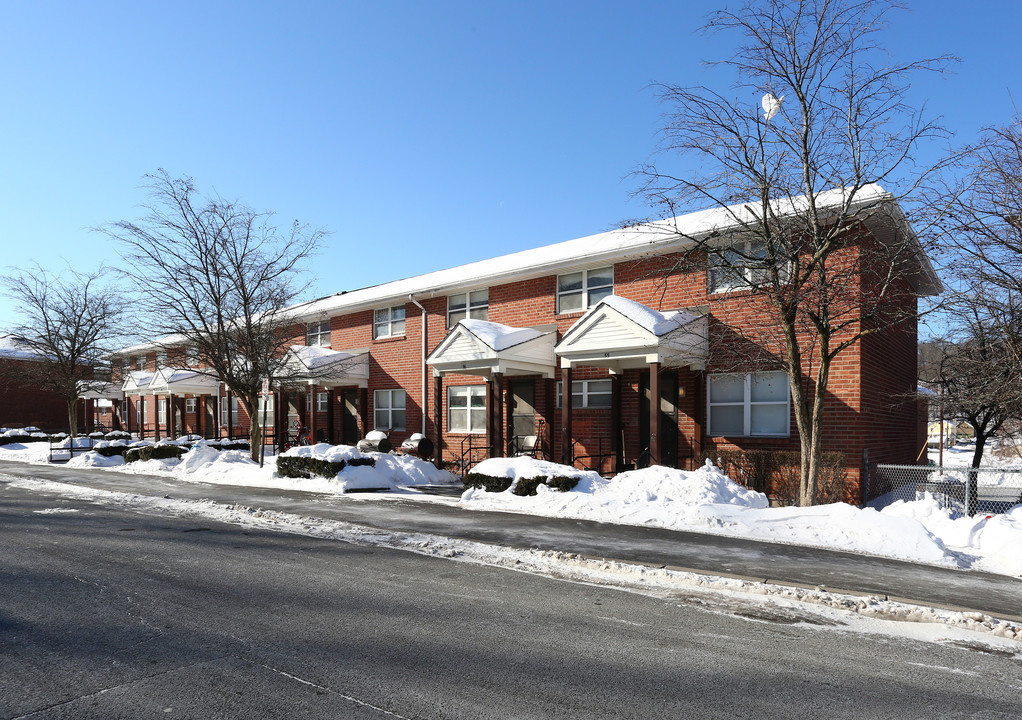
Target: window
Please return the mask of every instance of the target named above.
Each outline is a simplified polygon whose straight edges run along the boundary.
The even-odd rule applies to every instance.
[[[572,381],[572,408],[610,408],[612,404],[612,380],[607,379],[599,380]],[[557,382],[557,408],[562,407],[562,382]]]
[[[158,423],[164,426],[167,422],[167,398],[159,398],[157,407],[158,417]]]
[[[374,338],[383,338],[401,336],[405,335],[405,310],[404,306],[395,306],[395,307],[380,309],[376,310],[374,314]]]
[[[763,373],[711,375],[709,379],[709,435],[714,436],[787,436],[789,432],[789,387],[787,374],[782,372],[761,372]]]
[[[329,347],[331,343],[330,334],[330,321],[327,319],[318,322],[308,323],[307,328],[306,345],[310,346]]]
[[[325,392],[320,392],[316,394],[316,412],[327,412],[329,408],[328,401],[329,394]]]
[[[198,346],[187,346],[185,349],[185,357],[187,366],[194,367],[199,364]]]
[[[140,426],[144,425],[146,420],[145,398],[140,398],[137,403],[136,407],[137,411],[137,416],[138,422]]]
[[[145,371],[145,365],[146,361],[145,356],[141,356],[136,359],[136,369],[139,371]]]
[[[185,398],[185,413],[196,413],[196,398]]]
[[[467,318],[483,320],[488,320],[488,289],[456,294],[448,296],[448,328],[452,327],[461,320]]]
[[[448,388],[448,431],[454,433],[486,433],[486,385],[473,385],[471,386],[453,386]]]
[[[405,430],[405,391],[400,389],[394,390],[378,390],[374,392],[375,418],[375,429]]]
[[[557,279],[557,313],[564,313],[582,311],[597,304],[603,298],[613,294],[613,285],[614,281],[613,266],[561,275]]]
[[[156,359],[157,367],[166,367],[167,363],[167,351],[161,351],[157,353]]]
[[[737,243],[729,248],[722,248],[710,254],[709,283],[709,292],[722,292],[738,289],[748,289],[769,282],[769,263],[766,243],[762,240],[750,239]],[[786,275],[787,265],[782,271],[782,278]]]
[[[230,406],[231,420],[233,420],[233,425],[236,426],[239,424],[238,414],[239,406],[237,395],[230,398],[231,401],[229,406],[226,397],[220,397],[221,425],[227,426],[229,422],[228,413],[228,408]]]

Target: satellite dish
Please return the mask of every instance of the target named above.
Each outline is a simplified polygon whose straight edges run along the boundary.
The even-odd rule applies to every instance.
[[[762,98],[762,107],[764,111],[764,117],[766,122],[768,122],[779,112],[784,95],[780,96],[779,98],[770,93],[765,93]]]

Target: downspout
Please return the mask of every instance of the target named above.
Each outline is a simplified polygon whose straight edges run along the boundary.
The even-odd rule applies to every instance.
[[[427,350],[428,322],[428,316],[426,308],[409,293],[408,299],[421,310],[421,315],[421,424],[421,434],[426,435],[428,407],[427,364],[426,366]]]

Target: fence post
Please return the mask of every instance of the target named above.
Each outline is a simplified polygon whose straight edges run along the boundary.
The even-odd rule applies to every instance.
[[[965,493],[965,505],[966,515],[971,517],[976,514],[978,502],[978,470],[971,467],[967,474]]]

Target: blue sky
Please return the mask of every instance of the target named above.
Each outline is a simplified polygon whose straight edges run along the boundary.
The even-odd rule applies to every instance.
[[[713,81],[701,62],[727,56],[730,47],[718,37],[696,33],[706,13],[723,2],[490,2],[144,2],[0,0],[0,242],[4,266],[91,267],[118,262],[115,246],[90,228],[137,216],[143,174],[162,167],[174,175],[191,175],[201,187],[276,213],[283,226],[295,218],[331,232],[314,264],[314,295],[324,295],[598,232],[647,213],[628,174],[654,150],[662,109],[651,83],[693,84]],[[940,2],[913,2],[909,12],[897,14],[887,36],[892,52],[902,59],[953,52],[963,59],[952,76],[921,78],[914,92],[966,142],[984,125],[1007,122],[1012,112],[1010,93],[1022,104],[1017,47],[1022,5],[1011,2]],[[0,328],[12,322],[13,305],[0,298]]]

